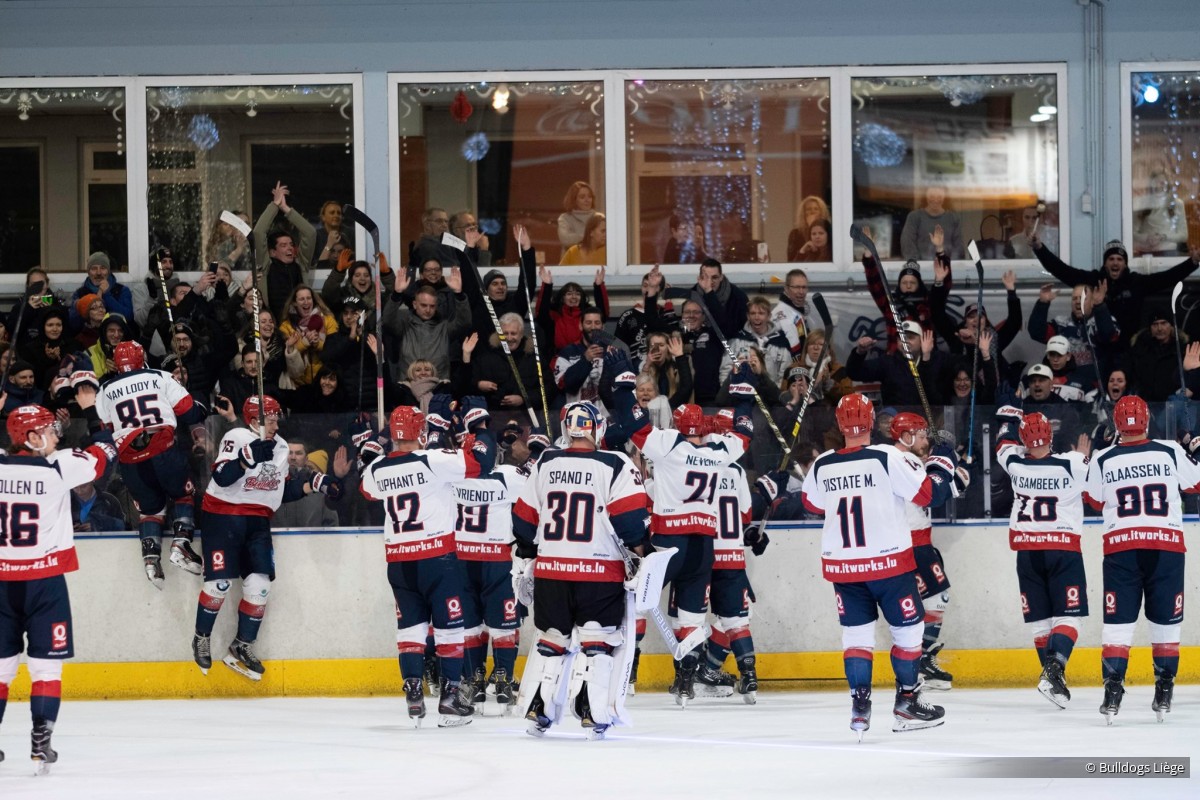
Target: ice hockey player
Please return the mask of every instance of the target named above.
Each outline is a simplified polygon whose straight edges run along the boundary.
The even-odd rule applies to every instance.
[[[944,708],[924,702],[918,688],[924,611],[917,585],[911,533],[904,508],[909,501],[926,507],[948,498],[956,466],[952,451],[943,455],[949,462],[949,472],[936,460],[923,469],[889,444],[869,445],[875,417],[871,402],[858,392],[843,396],[835,411],[836,422],[845,439],[845,448],[818,455],[806,477],[802,489],[803,504],[813,513],[824,516],[822,543],[823,576],[834,584],[836,603],[842,629],[845,669],[852,697],[851,728],[861,736],[870,726],[872,660],[875,643],[874,628],[880,609],[889,625],[892,639],[891,660],[896,679],[893,731],[900,732],[943,725]]]
[[[905,504],[905,512],[912,534],[913,553],[916,564],[916,579],[925,611],[920,670],[922,685],[927,689],[943,691],[952,689],[952,675],[940,667],[937,656],[943,645],[939,642],[945,609],[948,605],[950,584],[941,554],[931,543],[932,523],[929,508],[909,502]],[[925,418],[912,412],[900,412],[893,417],[889,432],[895,446],[907,461],[922,469],[930,455],[929,425]],[[969,474],[964,468],[950,467],[949,463],[942,461],[943,471],[953,474],[954,497],[964,492],[969,483]]]
[[[700,406],[692,404],[680,405],[673,413],[674,430],[655,429],[647,412],[636,403],[633,391],[635,376],[629,371],[619,372],[613,384],[618,420],[655,470],[655,488],[650,528],[655,549],[679,548],[669,563],[666,578],[671,584],[672,623],[677,640],[681,642],[705,624],[714,558],[712,545],[717,534],[716,493],[722,470],[741,457],[752,435],[751,410],[756,378],[744,361],[731,374],[729,391],[738,401],[730,434],[712,431]],[[695,682],[704,648],[703,643],[680,660],[671,693],[681,707],[696,696]]]
[[[161,565],[161,543],[167,500],[173,503],[171,562],[191,574],[201,575],[203,563],[193,549],[195,487],[186,450],[176,443],[176,429],[179,424],[191,426],[194,437],[204,435],[203,421],[207,412],[168,372],[146,368],[143,346],[133,340],[116,344],[113,355],[117,373],[102,386],[97,401],[97,412],[104,423],[110,427],[118,452],[118,470],[139,512],[139,528],[146,575],[156,588],[162,589],[165,578]]]
[[[59,756],[50,744],[60,705],[63,662],[73,656],[73,624],[65,574],[78,569],[71,513],[71,489],[100,479],[117,454],[109,431],[103,430],[95,411],[95,375],[76,386],[76,399],[90,425],[93,444],[83,450],[56,450],[62,430],[53,413],[38,405],[21,405],[10,412],[5,426],[12,443],[7,453],[0,455],[0,504],[4,517],[0,535],[0,721],[4,715],[10,685],[16,676],[19,658],[27,640],[28,671],[32,682],[30,704],[32,721],[31,756],[36,774],[44,774]]]
[[[1110,725],[1120,708],[1130,648],[1143,599],[1149,630],[1156,681],[1152,707],[1161,723],[1170,710],[1175,679],[1178,669],[1180,634],[1184,611],[1184,575],[1185,551],[1180,491],[1200,493],[1200,466],[1177,441],[1147,439],[1150,416],[1146,402],[1133,394],[1118,399],[1113,412],[1113,421],[1120,438],[1119,443],[1097,452],[1089,464],[1083,501],[1103,512],[1104,548],[1103,571],[1104,593],[1104,623],[1102,631],[1102,668],[1104,695],[1100,711]]]
[[[276,435],[282,408],[275,398],[255,395],[244,401],[241,414],[247,427],[232,428],[221,440],[212,469],[212,476],[202,500],[202,550],[204,557],[204,581],[199,595],[192,646],[194,659],[204,675],[212,665],[210,635],[233,580],[242,579],[242,598],[238,608],[237,633],[222,663],[250,680],[259,681],[266,670],[252,649],[262,622],[275,571],[270,519],[281,503],[298,500],[316,490],[336,501],[344,491],[341,480],[349,471],[350,463],[344,447],[335,452],[333,475],[315,471],[289,479],[288,443]]]
[[[521,681],[518,708],[530,722],[526,732],[540,737],[571,707],[591,739],[602,739],[611,724],[625,724],[624,699],[633,647],[633,600],[625,588],[627,576],[625,548],[641,556],[649,552],[647,500],[638,470],[624,453],[597,450],[601,420],[593,405],[579,401],[568,405],[563,425],[570,444],[567,448],[547,450],[533,467],[514,508],[515,562],[514,586],[527,586],[528,573],[532,569],[532,599],[537,642],[530,652]],[[517,596],[526,602],[525,588]]]
[[[505,714],[515,702],[515,665],[519,640],[520,619],[511,579],[513,507],[533,464],[550,442],[541,429],[534,429],[527,438],[529,457],[522,465],[498,464],[489,473],[455,483],[453,488],[457,499],[457,520],[455,526],[456,553],[464,575],[463,601],[465,653],[461,694],[481,713],[489,691]],[[490,676],[486,676],[486,658],[489,638],[492,646],[493,668]]]
[[[398,406],[389,417],[392,453],[369,461],[362,474],[361,490],[368,499],[385,501],[384,539],[388,578],[395,599],[399,664],[410,718],[418,728],[426,712],[421,686],[428,624],[432,621],[440,671],[439,727],[456,727],[468,724],[473,713],[469,695],[463,696],[460,680],[463,673],[465,610],[463,568],[456,555],[454,484],[491,471],[497,445],[487,426],[486,401],[478,397],[466,397],[456,418],[449,395],[435,395],[430,400],[428,416],[415,407]],[[425,448],[431,437],[435,445],[449,445],[452,424],[469,432],[459,450]]]
[[[1083,491],[1088,465],[1086,452],[1051,453],[1053,430],[1049,419],[1040,413],[1024,414],[1018,409],[1007,405],[997,411],[999,426],[997,451],[999,465],[1011,478],[1014,496],[1009,525],[1010,546],[1017,554],[1017,575],[1024,620],[1033,631],[1035,647],[1043,670],[1037,687],[1040,693],[1061,709],[1072,699],[1065,678],[1066,667],[1079,633],[1079,620],[1088,615],[1087,586],[1079,538],[1083,528]]]

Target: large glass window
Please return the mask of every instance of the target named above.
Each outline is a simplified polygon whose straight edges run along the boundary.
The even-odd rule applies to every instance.
[[[223,208],[245,213],[253,226],[263,213],[273,216],[269,227],[287,230],[299,246],[308,241],[307,226],[312,226],[312,250],[296,254],[300,263],[315,264],[332,231],[353,246],[353,230],[339,231],[340,217],[323,212],[355,201],[353,92],[350,84],[292,84],[270,85],[151,87],[146,91],[149,243],[146,248],[171,247],[176,269],[193,270],[208,262],[229,257],[240,245],[229,229],[217,222]],[[288,188],[283,205],[272,205],[277,183]],[[287,209],[294,209],[300,218],[285,219]]]
[[[625,83],[628,146],[627,175],[629,254],[630,263],[695,264],[708,255],[730,264],[768,262],[831,262],[830,214],[831,186],[829,78],[748,79],[722,78],[713,80],[636,80]]]
[[[1200,207],[1197,202],[1200,177],[1200,70],[1173,72],[1136,72],[1131,74],[1131,155],[1130,172],[1132,197],[1126,208],[1131,232],[1132,255],[1179,259],[1188,253],[1189,235],[1194,246],[1200,246]]]
[[[0,187],[0,273],[22,273],[37,264],[50,271],[81,271],[88,254],[100,249],[108,253],[115,269],[122,269],[128,260],[126,190],[124,181],[125,91],[120,87],[15,88],[0,88]],[[123,177],[118,184],[102,184],[95,180],[96,156],[102,152],[104,161],[118,164]]]
[[[401,250],[408,257],[423,236],[440,239],[450,217],[468,210],[487,239],[481,243],[493,265],[517,263],[511,229],[519,223],[528,229],[540,263],[605,264],[607,259],[604,218],[605,202],[603,83],[597,79],[568,82],[479,82],[431,84],[399,84],[396,89],[399,160],[399,214]],[[440,212],[426,216],[425,210],[436,207]],[[463,239],[462,227],[451,232]]]
[[[984,259],[1032,258],[1029,237],[1034,230],[1052,251],[1060,251],[1057,76],[1053,74],[1007,74],[1003,75],[922,75],[852,78],[852,118],[853,210],[855,221],[868,227],[883,258],[930,260],[934,252],[929,236],[940,225],[951,258],[965,258],[965,244],[976,239]]]

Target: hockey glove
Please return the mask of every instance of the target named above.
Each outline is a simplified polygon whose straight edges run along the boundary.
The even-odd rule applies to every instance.
[[[742,362],[737,365],[730,376],[729,394],[738,399],[754,398],[759,378],[751,369],[747,362]]]
[[[777,470],[773,470],[763,474],[756,482],[756,485],[769,504],[775,501],[786,488],[788,477],[787,473]]]
[[[1003,406],[997,410],[996,415],[998,424],[997,443],[1008,441],[1020,444],[1020,437],[1019,432],[1023,414],[1021,409],[1011,406]]]
[[[385,456],[384,449],[380,443],[372,439],[364,442],[358,450],[357,467],[360,473],[376,459]]]
[[[529,450],[530,458],[536,460],[544,451],[550,445],[550,441],[543,428],[539,426],[531,429],[526,441],[526,444]]]
[[[744,544],[751,548],[752,553],[756,556],[762,556],[770,541],[766,532],[762,527],[761,523],[755,522],[746,528],[744,535]]]
[[[1197,451],[1200,447],[1200,435],[1196,435],[1191,438],[1187,445],[1189,453],[1196,457]]]
[[[521,430],[521,426],[515,421],[509,421],[500,432],[497,438],[499,443],[505,447],[509,447],[520,438]]]
[[[248,469],[260,464],[271,460],[276,442],[272,439],[257,439],[241,448],[240,459],[244,467]]]
[[[349,430],[351,441],[355,448],[361,449],[364,443],[373,437],[373,431],[370,426],[369,422],[362,420],[356,420],[350,424]]]
[[[435,430],[442,432],[447,432],[451,429],[454,413],[453,397],[448,394],[435,394],[430,399],[426,420],[428,429],[431,433]]]
[[[970,484],[970,472],[964,467],[958,467],[954,472],[954,486],[957,496],[962,496],[966,491]]]
[[[490,417],[485,399],[480,396],[468,396],[463,398],[459,410],[463,426],[466,430],[474,432],[485,425]]]
[[[938,444],[933,449],[926,462],[927,471],[931,468],[939,469],[944,472],[946,479],[952,479],[958,466],[958,458],[953,446],[946,444]]]
[[[99,388],[99,382],[97,376],[90,368],[86,370],[77,370],[73,371],[70,377],[70,385],[72,389],[76,389],[81,385],[89,385],[98,390]]]
[[[319,472],[312,472],[309,483],[312,492],[319,492],[325,494],[328,499],[336,501],[342,497],[342,481],[334,476]]]
[[[53,379],[50,385],[50,394],[59,404],[66,404],[74,395],[74,390],[68,377],[59,376]]]
[[[519,602],[527,607],[532,607],[534,600],[534,558],[526,558],[514,555],[511,571],[511,580],[515,598]],[[520,551],[519,539],[517,552]]]

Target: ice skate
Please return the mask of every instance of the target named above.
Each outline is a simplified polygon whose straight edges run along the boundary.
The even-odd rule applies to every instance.
[[[438,659],[435,655],[426,654],[424,661],[424,673],[425,691],[431,697],[437,696],[440,690],[440,670]]]
[[[525,716],[529,723],[526,729],[527,734],[539,738],[543,737],[552,725],[552,720],[545,715],[545,707],[539,688]]]
[[[159,556],[144,556],[144,561],[145,571],[148,579],[157,589],[162,590],[165,580],[165,576],[161,564],[161,560]]]
[[[723,698],[732,696],[737,679],[732,675],[712,666],[706,662],[697,669],[695,688],[697,696],[708,698]]]
[[[262,664],[253,652],[252,644],[236,638],[229,647],[228,653],[223,660],[224,664],[236,672],[254,681],[260,681],[265,670]]]
[[[682,662],[677,676],[678,692],[674,693],[676,702],[681,708],[686,708],[689,701],[696,698],[695,682],[698,666],[698,660],[694,657],[688,657]]]
[[[1152,702],[1152,710],[1155,711],[1158,722],[1163,722],[1165,715],[1170,712],[1174,685],[1174,676],[1168,677],[1159,677],[1156,681],[1154,698]]]
[[[951,689],[953,676],[939,666],[937,656],[943,647],[943,643],[937,643],[921,656],[919,669],[922,688],[938,691],[947,691]]]
[[[211,641],[209,636],[203,635],[195,633],[192,643],[192,648],[194,660],[201,671],[206,676],[212,665],[211,652]]]
[[[447,681],[443,686],[438,707],[440,716],[438,727],[457,727],[469,724],[474,711],[470,704],[461,696],[461,688],[459,683]]]
[[[403,685],[406,700],[408,717],[414,724],[414,728],[420,728],[422,720],[426,715],[425,701],[421,678],[407,678]]]
[[[516,696],[512,684],[509,680],[505,669],[501,668],[493,671],[489,679],[489,690],[493,691],[495,700],[499,706],[503,715],[511,714]]]
[[[49,765],[55,763],[58,758],[58,753],[51,746],[51,736],[53,729],[53,723],[43,720],[35,721],[31,735],[31,759],[34,764],[34,775],[44,775],[49,773]]]
[[[174,538],[172,545],[170,559],[171,563],[193,575],[201,575],[203,571],[203,562],[201,558],[192,548],[191,543],[188,539],[180,538]]]
[[[463,682],[460,689],[461,694],[464,699],[469,697],[472,706],[481,706],[486,703],[487,695],[487,677],[484,667],[477,667],[471,677],[468,688],[467,682]]]
[[[918,690],[909,690],[897,689],[894,710],[893,732],[903,732],[940,726],[944,723],[945,711],[943,707],[926,703],[921,696]]]
[[[1065,709],[1071,698],[1070,693],[1065,681],[1064,666],[1056,657],[1048,657],[1037,688],[1041,694],[1061,709]]]
[[[1119,712],[1121,702],[1125,692],[1122,679],[1111,678],[1104,681],[1104,696],[1099,711],[1105,717],[1107,725],[1112,725],[1113,719]]]
[[[738,693],[742,694],[744,703],[750,705],[755,705],[758,686],[758,682],[755,664],[755,657],[751,655],[738,660],[738,665],[740,676],[737,686]]]
[[[870,728],[871,708],[871,687],[861,687],[851,692],[852,706],[850,729],[858,733],[858,741],[862,742],[864,733]]]

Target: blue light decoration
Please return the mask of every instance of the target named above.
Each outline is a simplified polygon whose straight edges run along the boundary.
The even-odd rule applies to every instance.
[[[503,228],[500,220],[495,218],[478,218],[477,225],[481,232],[489,236],[493,236],[499,234]]]
[[[956,108],[965,105],[971,105],[981,100],[988,86],[988,79],[984,76],[938,76],[931,81],[931,85],[943,94],[952,106]]]
[[[490,148],[490,143],[486,135],[482,132],[478,132],[466,138],[462,146],[462,155],[467,161],[472,163],[480,161],[485,157]]]
[[[1132,76],[1134,105],[1140,106],[1144,103],[1153,104],[1157,103],[1160,98],[1160,86],[1161,82],[1155,75],[1148,73],[1137,73]]]
[[[188,129],[188,137],[201,151],[211,151],[220,140],[218,126],[208,114],[197,114],[192,117]]]
[[[866,123],[860,126],[854,137],[853,147],[855,153],[864,164],[871,167],[894,167],[902,163],[907,152],[907,145],[903,138],[889,127],[875,123]]]

